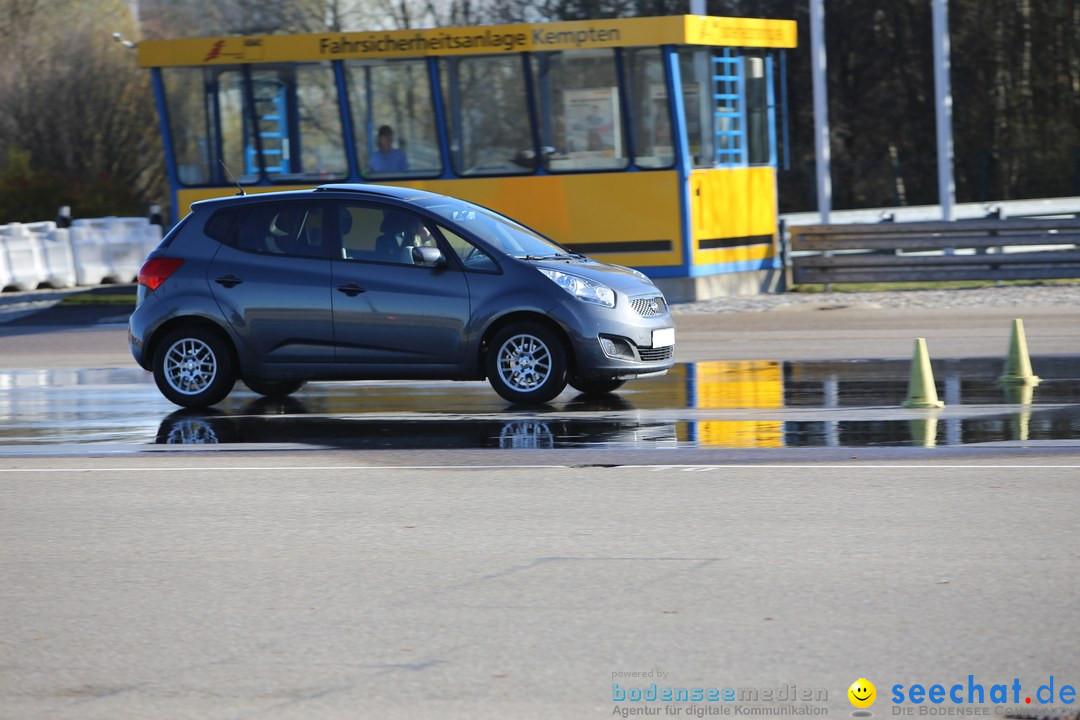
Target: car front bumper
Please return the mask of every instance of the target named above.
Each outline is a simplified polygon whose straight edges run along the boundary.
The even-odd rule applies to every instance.
[[[654,347],[654,331],[676,327],[669,311],[650,317],[644,317],[635,312],[628,297],[619,292],[614,309],[589,304],[572,298],[562,302],[551,312],[551,316],[562,325],[570,337],[573,346],[574,364],[573,375],[584,379],[603,378],[627,379],[666,372],[674,365],[675,344],[659,347]]]

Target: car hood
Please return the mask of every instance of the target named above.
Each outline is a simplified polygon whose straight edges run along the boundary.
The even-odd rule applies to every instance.
[[[628,268],[587,259],[570,259],[568,260],[558,260],[526,261],[535,267],[550,269],[580,276],[600,283],[631,296],[650,294],[661,295],[661,291],[649,280],[641,278]]]

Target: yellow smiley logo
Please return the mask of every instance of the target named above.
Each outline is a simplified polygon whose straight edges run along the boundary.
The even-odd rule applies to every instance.
[[[874,685],[864,678],[860,678],[848,688],[848,697],[853,706],[860,708],[866,708],[873,704],[876,697],[876,689]]]

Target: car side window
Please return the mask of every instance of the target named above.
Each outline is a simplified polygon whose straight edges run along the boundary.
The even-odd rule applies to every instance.
[[[241,250],[254,253],[306,257],[323,257],[323,221],[324,209],[322,204],[274,203],[252,206],[245,215],[238,229],[236,247]]]
[[[492,272],[498,269],[493,259],[484,251],[469,241],[443,226],[439,224],[438,229],[467,269]]]
[[[341,258],[348,260],[356,260],[408,265],[414,265],[412,249],[419,246],[435,246],[436,242],[428,227],[419,217],[397,209],[342,205],[339,211],[339,223]]]

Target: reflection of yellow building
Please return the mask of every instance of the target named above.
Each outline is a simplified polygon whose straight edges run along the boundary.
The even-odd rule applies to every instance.
[[[702,409],[748,408],[779,408],[783,406],[783,379],[781,362],[752,360],[705,362],[695,364],[692,391],[695,406]],[[754,448],[782,447],[784,443],[783,422],[756,420],[708,420],[697,422],[697,440],[701,446],[711,446]]]
[[[698,422],[698,445],[703,446],[749,448],[769,448],[784,447],[783,421],[723,421],[711,420]]]
[[[779,408],[783,406],[782,366],[778,361],[746,360],[742,361],[727,361],[699,362],[694,365],[695,372],[694,387],[695,406],[702,409],[715,408]]]

